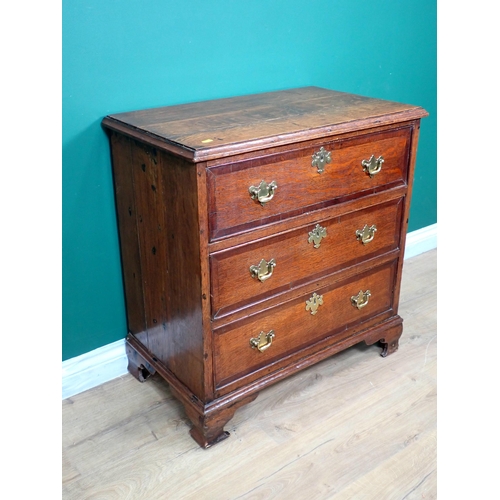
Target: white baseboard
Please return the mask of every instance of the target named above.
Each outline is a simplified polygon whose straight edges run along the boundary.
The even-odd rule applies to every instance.
[[[62,398],[65,399],[127,374],[127,367],[128,363],[125,348],[125,340],[123,339],[71,359],[62,362]],[[437,223],[409,233],[408,232],[404,258],[407,259],[433,249],[437,248]]]
[[[65,399],[119,377],[127,373],[127,368],[128,362],[125,349],[125,340],[123,339],[68,360],[62,362],[62,398]]]
[[[433,249],[437,248],[437,223],[426,227],[425,227],[407,234],[404,258],[405,260]]]

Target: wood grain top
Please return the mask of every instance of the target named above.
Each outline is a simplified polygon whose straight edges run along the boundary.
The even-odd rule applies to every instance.
[[[422,107],[414,106],[315,87],[306,87],[294,89],[206,101],[110,115],[103,120],[103,126],[137,138],[195,161],[207,160],[253,150],[352,131],[382,125],[422,118],[428,114]]]

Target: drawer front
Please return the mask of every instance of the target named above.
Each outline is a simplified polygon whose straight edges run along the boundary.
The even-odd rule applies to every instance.
[[[220,388],[228,384],[240,379],[242,384],[258,377],[257,370],[264,370],[263,375],[283,366],[283,358],[322,339],[334,334],[341,340],[350,334],[346,329],[377,315],[391,310],[392,306],[396,261],[368,273],[354,278],[345,283],[335,284],[314,292],[322,299],[314,305],[313,292],[239,322],[238,326],[224,327],[214,333],[214,358],[216,387]],[[352,304],[351,297],[357,296],[360,291],[370,293],[366,304],[359,309]],[[260,349],[251,346],[251,339],[261,340]],[[359,304],[363,304],[363,297],[360,297]],[[271,330],[274,334],[274,338],[269,337]]]
[[[209,208],[209,221],[212,240],[333,204],[363,193],[372,192],[385,186],[406,182],[411,128],[406,128],[370,134],[352,138],[340,139],[315,146],[211,168],[208,172]],[[324,171],[319,174],[318,167],[312,165],[312,157],[322,147],[330,153],[331,161],[324,165]],[[363,163],[373,157],[374,166],[375,160],[382,157],[383,161],[379,172],[371,175],[364,170]],[[260,186],[262,181],[268,186]]]
[[[261,300],[314,279],[365,259],[398,248],[399,243],[403,202],[401,198],[384,204],[319,222],[319,229],[313,224],[234,249],[230,249],[211,255],[212,302],[212,317],[219,317],[241,307]],[[321,238],[322,233],[327,235]]]

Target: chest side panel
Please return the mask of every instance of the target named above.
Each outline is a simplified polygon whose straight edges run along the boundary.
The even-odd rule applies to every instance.
[[[129,330],[149,351],[153,357],[161,362],[170,370],[200,398],[203,394],[203,339],[202,326],[200,240],[198,228],[198,208],[195,165],[133,139],[115,137],[112,141],[113,165],[116,182],[116,198],[120,232],[122,260]]]

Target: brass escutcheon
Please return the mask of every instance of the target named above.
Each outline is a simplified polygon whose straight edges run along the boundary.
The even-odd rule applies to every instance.
[[[250,339],[250,346],[255,349],[260,350],[258,351],[263,352],[269,348],[272,344],[273,339],[275,338],[275,334],[273,330],[270,330],[267,334],[263,331],[261,331],[258,337]]]
[[[311,164],[313,167],[317,167],[318,173],[323,173],[325,165],[331,163],[331,153],[324,149],[322,146],[319,151],[314,153],[312,156],[312,160]]]
[[[380,172],[384,161],[384,158],[380,155],[377,159],[373,154],[369,160],[363,160],[361,163],[363,167],[363,171],[367,173],[371,177]]]
[[[260,202],[262,206],[273,198],[274,193],[278,186],[274,180],[268,184],[262,179],[258,187],[254,186],[249,186],[249,191],[251,198]]]
[[[327,233],[326,228],[321,227],[318,223],[314,229],[310,232],[309,233],[308,243],[314,243],[314,248],[319,248],[321,240],[327,236]]]
[[[250,266],[250,272],[252,277],[257,279],[262,282],[266,281],[268,279],[272,276],[274,267],[276,266],[276,262],[273,257],[268,263],[265,259],[262,259],[258,265],[254,265]]]
[[[318,311],[319,306],[323,304],[323,295],[318,295],[315,291],[312,296],[306,301],[306,311],[311,311],[311,315],[315,315]]]
[[[371,242],[374,238],[375,233],[377,229],[376,225],[369,226],[365,224],[365,225],[362,230],[357,230],[356,232],[356,236],[357,240],[362,242],[364,246],[365,245]]]
[[[358,309],[361,309],[367,305],[370,297],[371,297],[371,293],[370,290],[366,290],[364,293],[361,289],[358,294],[356,296],[352,296],[351,299],[351,304]]]

